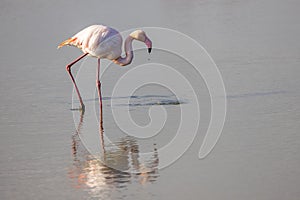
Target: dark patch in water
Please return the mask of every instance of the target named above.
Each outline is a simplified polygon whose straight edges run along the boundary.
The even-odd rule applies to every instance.
[[[142,106],[146,106],[165,105],[175,105],[186,104],[187,102],[187,100],[178,100],[176,96],[174,95],[145,95],[141,96],[134,96],[114,97],[102,97],[102,100],[105,101],[109,101],[113,99],[117,100],[120,99],[120,100],[125,99],[123,100],[129,99],[129,104],[125,104],[120,102],[120,104],[115,104],[118,106],[128,106],[133,107]],[[94,98],[96,99],[84,99],[84,101],[88,102],[93,101],[97,101],[98,103],[98,98]],[[76,99],[75,102],[77,102]]]
[[[146,95],[142,96],[138,96],[122,97],[116,97],[120,99],[122,98],[127,99],[129,99],[129,104],[120,104],[117,106],[128,106],[133,107],[142,106],[146,106],[165,105],[178,105],[186,103],[186,101],[178,100],[176,96],[172,95],[171,96],[153,95]]]
[[[137,103],[130,103],[129,106],[147,106],[162,105],[175,105],[184,104],[184,102],[181,102],[177,100],[174,101],[170,100],[160,100],[162,101],[153,102]]]

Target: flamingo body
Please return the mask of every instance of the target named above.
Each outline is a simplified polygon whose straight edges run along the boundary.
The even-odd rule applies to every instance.
[[[119,32],[112,28],[106,26],[100,25],[92,25],[82,30],[66,41],[70,41],[69,44],[77,47],[85,53],[89,53],[91,56],[99,58],[106,58],[112,60],[117,58],[121,56],[122,50],[121,51],[122,43],[122,38]]]
[[[143,42],[147,45],[149,54],[152,48],[152,43],[144,31],[140,30],[133,31],[126,39],[124,44],[124,48],[126,56],[121,58],[122,50],[122,37],[118,31],[110,27],[102,25],[92,25],[82,30],[70,38],[66,40],[59,44],[58,48],[61,48],[62,46],[69,45],[74,46],[82,50],[84,54],[79,57],[75,60],[66,66],[66,68],[71,78],[74,85],[79,98],[82,109],[84,111],[84,105],[80,94],[74,78],[71,72],[71,68],[73,65],[84,57],[88,55],[98,58],[97,80],[96,80],[98,89],[100,108],[102,108],[102,99],[100,89],[101,84],[99,79],[100,65],[100,59],[108,59],[121,66],[129,65],[132,62],[133,56],[132,44],[133,40],[137,40]]]

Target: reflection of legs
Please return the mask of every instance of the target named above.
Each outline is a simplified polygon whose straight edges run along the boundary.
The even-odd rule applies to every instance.
[[[84,106],[80,93],[77,86],[74,78],[71,72],[71,67],[77,62],[87,55],[89,54],[87,53],[86,53],[82,55],[72,62],[70,63],[66,66],[66,70],[67,70],[70,76],[75,87],[76,91],[78,95],[79,100],[81,105],[81,109],[84,110],[85,107]]]
[[[100,129],[103,129],[102,111],[102,100],[101,89],[100,74],[100,59],[98,59],[98,63],[97,74],[96,82],[98,90],[99,104],[99,115]]]
[[[96,82],[98,90],[99,104],[99,130],[102,149],[103,153],[103,157],[104,161],[106,160],[105,151],[104,143],[104,139],[103,132],[104,134],[103,125],[103,121],[102,104],[102,99],[101,90],[100,73],[100,59],[98,59],[98,65],[96,78]]]
[[[74,160],[77,160],[75,159],[77,156],[77,154],[78,150],[77,150],[79,143],[78,145],[79,137],[80,133],[82,125],[83,125],[83,122],[84,112],[81,112],[80,115],[80,119],[75,133],[72,137],[72,153],[74,157]]]

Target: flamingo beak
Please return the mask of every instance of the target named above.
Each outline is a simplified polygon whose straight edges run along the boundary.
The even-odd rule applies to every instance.
[[[148,49],[148,53],[150,54],[152,49],[152,41],[148,38],[146,36],[145,43],[147,45]]]

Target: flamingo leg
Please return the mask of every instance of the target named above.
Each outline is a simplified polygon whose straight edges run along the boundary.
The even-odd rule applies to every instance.
[[[84,112],[85,107],[82,100],[79,90],[76,84],[76,82],[71,72],[71,67],[76,63],[83,58],[89,54],[87,53],[86,53],[82,55],[76,59],[72,62],[67,65],[66,68],[67,72],[68,72],[75,87],[76,91],[78,95],[79,100],[81,105],[81,108]]]
[[[98,59],[98,65],[96,77],[96,82],[98,90],[99,104],[99,114],[101,118],[100,119],[100,128],[104,129],[103,128],[102,121],[102,100],[101,89],[100,74],[100,59]]]

